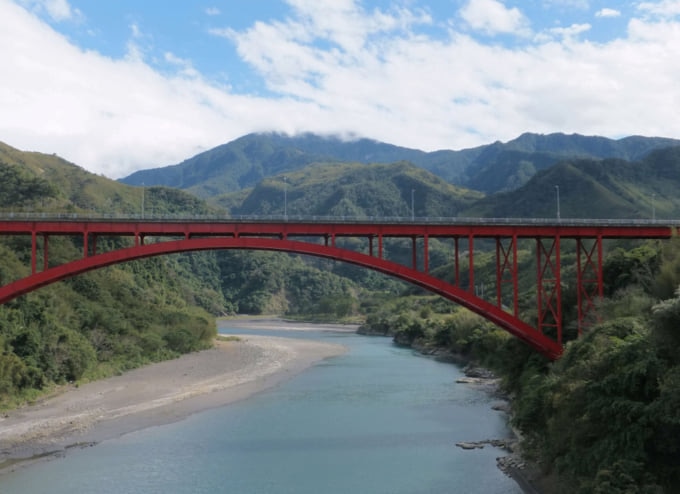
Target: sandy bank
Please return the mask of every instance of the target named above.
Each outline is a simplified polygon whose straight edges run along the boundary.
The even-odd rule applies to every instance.
[[[320,331],[343,332],[349,332],[356,333],[359,325],[353,324],[311,323],[296,321],[270,316],[236,316],[234,317],[225,317],[218,319],[218,327],[231,327],[252,330],[270,330],[293,331]]]
[[[296,339],[247,335],[239,341],[218,341],[213,349],[186,355],[174,360],[155,364],[128,372],[123,375],[71,388],[60,394],[30,406],[10,412],[0,419],[0,462],[10,465],[19,460],[60,452],[71,446],[91,443],[114,437],[146,427],[177,421],[193,413],[233,402],[275,385],[323,359],[343,353],[346,349],[339,345]]]

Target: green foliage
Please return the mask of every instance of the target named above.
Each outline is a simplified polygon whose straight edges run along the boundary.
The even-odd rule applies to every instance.
[[[434,341],[439,345],[457,354],[474,358],[481,359],[497,350],[504,339],[503,333],[482,317],[462,308],[452,315],[446,317],[434,325]]]
[[[658,248],[648,244],[628,251],[618,248],[608,254],[603,265],[603,274],[605,293],[610,296],[617,291],[632,285],[636,285],[649,292],[654,283],[655,277],[659,271],[662,258]]]
[[[333,163],[316,164],[291,173],[263,179],[245,197],[241,192],[242,204],[229,210],[234,214],[240,215],[265,214],[283,215],[285,208],[288,215],[305,215],[347,217],[410,217],[412,213],[419,217],[453,217],[475,200],[483,196],[479,193],[452,185],[409,163],[401,162],[388,165],[381,164]],[[234,196],[220,197],[220,204],[234,204]]]
[[[595,327],[583,337],[568,344],[564,354],[547,373],[539,370],[530,371],[522,383],[515,386],[517,397],[513,405],[515,414],[513,421],[525,434],[525,450],[540,459],[547,469],[554,469],[559,472],[565,486],[565,492],[675,492],[680,480],[680,359],[676,355],[680,322],[680,292],[674,298],[655,305],[651,316],[649,310],[625,317],[625,310],[609,311],[619,315]],[[629,290],[617,302],[612,300],[608,304],[638,307],[646,306],[649,302],[636,302],[634,298],[649,300],[642,290]]]
[[[282,313],[293,315],[305,315],[334,314],[339,317],[345,317],[353,314],[357,305],[355,295],[356,288],[353,283],[328,271],[323,271],[307,264],[301,258],[279,253],[257,252],[223,251],[217,254],[217,263],[221,279],[221,288],[227,301],[232,304],[235,312],[247,314]]]
[[[222,313],[225,308],[215,256],[210,254],[188,254],[149,259],[113,266],[71,278],[21,297],[0,307],[0,408],[14,406],[23,400],[36,398],[37,394],[55,384],[93,379],[210,346],[216,331],[212,314]],[[0,195],[4,201],[0,206],[13,211],[23,207],[35,210],[47,209],[77,212],[97,210],[107,213],[141,213],[142,191],[146,199],[147,214],[152,210],[166,214],[204,213],[211,211],[205,204],[183,192],[161,188],[135,189],[91,174],[55,156],[21,152],[0,144]],[[27,275],[31,261],[30,236],[3,236],[0,240],[0,280],[3,284]],[[82,238],[52,236],[49,243],[50,265],[57,265],[82,257]],[[128,245],[127,240],[101,237],[97,243],[100,251]]]
[[[6,209],[21,208],[29,206],[38,209],[51,202],[50,199],[57,197],[57,189],[47,181],[41,178],[32,176],[28,173],[17,166],[13,166],[0,161],[0,208]]]

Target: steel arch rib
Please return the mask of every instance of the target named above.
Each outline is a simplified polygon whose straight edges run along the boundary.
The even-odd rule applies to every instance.
[[[194,238],[140,245],[85,257],[65,264],[53,267],[0,287],[0,304],[44,286],[88,271],[128,261],[165,254],[205,250],[239,249],[279,251],[317,256],[350,263],[371,269],[405,280],[457,303],[493,322],[513,335],[524,341],[548,358],[555,359],[563,352],[561,345],[512,315],[462,289],[420,271],[377,257],[336,247],[299,241],[257,237],[210,237],[206,238]]]

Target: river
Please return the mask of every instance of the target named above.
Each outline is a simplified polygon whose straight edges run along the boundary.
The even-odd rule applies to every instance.
[[[501,438],[508,436],[505,414],[491,409],[494,399],[475,386],[454,383],[463,373],[455,366],[416,355],[412,350],[394,347],[389,339],[366,337],[347,332],[305,331],[252,331],[259,334],[318,339],[348,346],[348,353],[325,361],[279,386],[232,405],[196,414],[180,422],[146,429],[86,448],[70,450],[67,455],[1,477],[0,490],[3,494],[25,493],[76,494],[95,493],[120,494],[134,493],[345,494],[349,493],[390,494],[521,494],[521,489],[497,468],[495,458],[506,453],[489,445],[482,449],[461,450],[456,442]],[[238,322],[223,321],[220,333],[247,333],[234,325]]]

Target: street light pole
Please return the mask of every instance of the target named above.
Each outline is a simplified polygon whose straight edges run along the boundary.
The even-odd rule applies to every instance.
[[[556,214],[558,222],[560,219],[560,203],[559,186],[557,185],[555,185],[556,194],[557,208],[557,212]]]
[[[143,220],[144,216],[144,210],[145,192],[145,186],[143,182],[142,184],[142,192],[141,211],[141,217]]]
[[[284,183],[284,219],[287,219],[287,177],[285,176],[283,177]]]
[[[411,218],[413,222],[415,219],[414,200],[414,194],[415,190],[413,188],[411,191]]]
[[[653,193],[652,196],[652,219],[655,220],[655,193]]]

